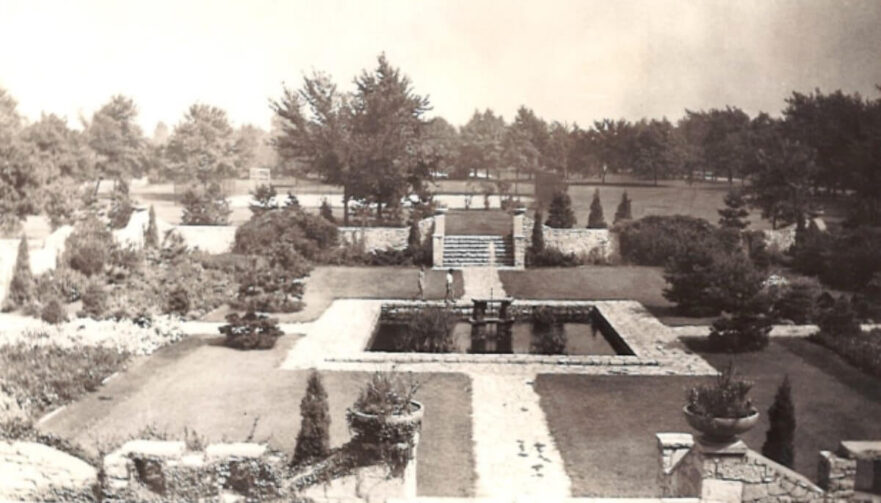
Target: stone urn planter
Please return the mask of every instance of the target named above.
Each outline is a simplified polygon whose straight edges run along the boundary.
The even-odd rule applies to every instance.
[[[683,412],[689,425],[702,434],[702,438],[707,441],[714,443],[731,443],[735,442],[740,434],[744,433],[752,428],[757,424],[759,417],[759,412],[755,410],[748,416],[736,418],[708,417],[691,412],[689,405],[683,406]]]
[[[405,412],[388,414],[376,414],[364,412],[353,408],[348,410],[347,415],[348,424],[354,436],[354,440],[365,454],[378,461],[387,465],[391,476],[400,476],[409,462],[413,459],[421,427],[425,407],[418,401],[412,400],[409,403],[409,410]]]

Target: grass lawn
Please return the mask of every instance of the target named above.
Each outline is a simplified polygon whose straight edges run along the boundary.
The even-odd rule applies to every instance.
[[[655,432],[692,432],[681,413],[686,388],[706,378],[670,376],[665,377],[548,375],[540,375],[535,382],[552,433],[571,477],[575,496],[649,496],[658,494],[657,482],[658,456]],[[759,424],[742,437],[753,450],[760,451],[768,428],[767,412],[780,381],[788,373],[792,383],[797,416],[796,447],[796,470],[812,479],[816,479],[818,455],[820,449],[835,449],[841,440],[881,439],[881,423],[872,419],[881,416],[881,387],[879,381],[861,373],[829,351],[802,339],[786,339],[774,342],[763,352],[733,356],[737,370],[755,382],[751,398],[762,414]],[[726,365],[730,355],[704,355],[717,368]]]
[[[305,306],[303,310],[295,313],[279,313],[272,316],[283,322],[310,321],[317,319],[336,298],[416,299],[418,292],[418,267],[367,267],[321,266],[315,268],[307,279],[303,299]],[[426,269],[426,299],[443,299],[445,292],[445,271]],[[464,289],[461,272],[454,270],[454,294],[457,299],[463,295]],[[228,308],[224,307],[211,312],[202,319],[205,321],[224,321]]]
[[[473,210],[451,210],[447,213],[445,230],[447,235],[506,235],[512,233],[512,216],[507,212],[500,210],[491,210],[475,209]]]
[[[305,391],[308,372],[276,370],[278,365],[296,340],[296,336],[283,336],[274,350],[242,352],[219,346],[219,338],[190,338],[139,361],[126,372],[44,423],[40,428],[80,443],[86,450],[94,450],[97,445],[112,446],[134,436],[149,426],[179,437],[185,426],[210,441],[245,441],[253,430],[253,441],[269,443],[272,447],[292,454],[300,422],[299,405]],[[467,496],[473,494],[474,479],[470,411],[470,380],[462,374],[421,374],[416,377],[424,383],[416,397],[425,404],[426,411],[418,456],[418,484],[420,496]],[[331,417],[331,445],[340,445],[349,439],[344,412],[355,400],[369,374],[349,372],[324,372],[321,377],[328,392]]]

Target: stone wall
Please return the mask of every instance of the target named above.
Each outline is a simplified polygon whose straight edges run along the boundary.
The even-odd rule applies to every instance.
[[[773,230],[763,230],[765,245],[769,251],[786,252],[795,244],[796,228],[795,224],[787,227]]]
[[[339,238],[341,246],[363,246],[365,252],[370,252],[389,249],[402,250],[406,249],[409,232],[409,227],[339,227]],[[422,220],[418,223],[422,240],[430,239],[430,235],[433,218],[429,217]]]
[[[519,300],[513,302],[509,308],[510,315],[516,321],[531,321],[533,314],[533,310],[538,307],[543,307],[553,312],[561,322],[589,323],[594,320],[595,310],[594,306],[587,302],[524,301]],[[442,301],[387,301],[382,304],[380,322],[405,323],[412,319],[417,313],[426,307],[446,307],[456,313],[462,321],[466,320],[472,315],[473,305],[469,302],[461,302],[450,305],[446,304]]]
[[[665,497],[700,497],[702,501],[742,503],[815,502],[878,501],[863,491],[878,490],[872,486],[874,464],[881,456],[881,450],[877,449],[879,442],[842,442],[840,456],[827,451],[821,451],[818,471],[820,484],[816,485],[802,475],[751,450],[741,441],[723,445],[694,440],[691,434],[675,433],[657,433],[660,458],[659,480]],[[863,470],[858,469],[861,460],[865,465]]]
[[[564,253],[573,254],[582,258],[589,262],[606,262],[616,260],[619,253],[618,234],[608,229],[595,229],[581,228],[561,229],[553,228],[543,225],[543,231],[545,246],[551,248],[555,248]],[[524,215],[523,230],[526,248],[531,246],[534,219]]]

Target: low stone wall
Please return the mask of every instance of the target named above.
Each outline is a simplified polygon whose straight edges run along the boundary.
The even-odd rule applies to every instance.
[[[532,320],[534,308],[543,307],[553,312],[560,321],[566,323],[589,323],[593,321],[595,308],[590,302],[570,301],[525,301],[517,300],[511,304],[508,311],[514,320],[519,322]],[[426,307],[446,307],[456,313],[462,321],[467,320],[472,314],[473,306],[471,302],[459,302],[448,305],[441,301],[392,301],[382,303],[380,322],[405,323],[411,320],[418,312]]]
[[[814,502],[877,501],[865,494],[861,495],[860,490],[872,490],[873,466],[881,456],[878,442],[843,442],[838,455],[821,450],[818,470],[820,485],[816,485],[802,475],[750,449],[741,440],[725,445],[695,441],[689,433],[658,433],[657,437],[660,457],[659,481],[665,497],[700,497],[701,501],[757,503],[800,502],[810,503]],[[861,474],[858,468],[861,461],[866,465]]]
[[[409,227],[339,227],[339,240],[341,246],[362,246],[365,252],[370,252],[390,249],[403,250],[408,247]],[[418,224],[422,241],[429,239],[434,218],[429,217],[421,220]]]
[[[582,228],[560,229],[543,225],[543,234],[546,247],[557,249],[564,253],[576,255],[588,262],[599,263],[616,260],[619,254],[618,234],[608,229],[594,229]],[[532,243],[532,229],[534,225],[534,219],[524,215],[523,229],[526,248],[530,247]]]

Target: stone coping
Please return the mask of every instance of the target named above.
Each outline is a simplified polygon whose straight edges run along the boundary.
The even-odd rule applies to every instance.
[[[366,351],[356,356],[342,357],[327,357],[326,361],[357,363],[380,363],[384,362],[395,363],[452,363],[497,364],[547,365],[572,366],[659,366],[658,360],[626,355],[545,355],[523,354],[481,354],[459,353],[410,353]]]

